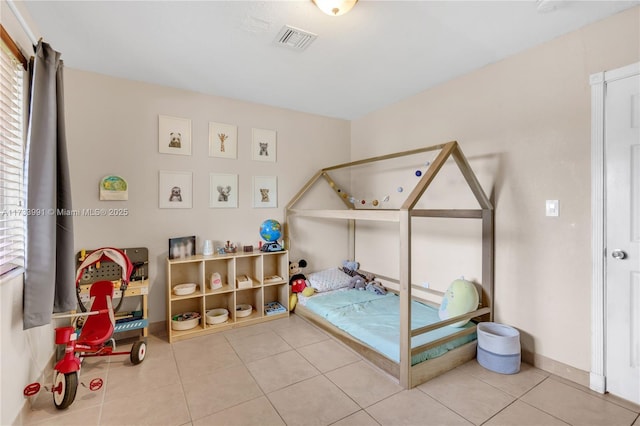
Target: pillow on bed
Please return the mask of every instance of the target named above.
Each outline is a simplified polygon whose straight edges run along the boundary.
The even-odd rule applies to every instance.
[[[474,284],[463,279],[458,279],[451,283],[444,296],[438,312],[440,320],[444,320],[476,310],[479,302],[479,296],[476,288]],[[469,320],[464,320],[459,322],[449,325],[453,327],[463,327]]]
[[[348,287],[351,277],[337,268],[332,268],[312,273],[307,276],[307,279],[311,287],[313,287],[318,292],[324,292]]]

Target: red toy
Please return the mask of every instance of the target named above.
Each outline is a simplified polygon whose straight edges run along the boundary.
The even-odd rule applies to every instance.
[[[55,343],[65,345],[65,353],[63,358],[58,361],[54,368],[52,391],[55,406],[59,409],[64,409],[71,405],[75,399],[83,357],[122,355],[129,354],[132,364],[136,365],[143,361],[146,353],[146,343],[138,340],[133,346],[130,352],[114,352],[115,343],[112,338],[115,322],[113,304],[114,287],[112,281],[100,281],[93,284],[90,289],[90,298],[92,302],[90,311],[76,314],[55,315],[54,318],[67,318],[87,317],[79,333],[73,326],[60,327],[55,329]],[[111,261],[117,263],[122,269],[121,289],[123,297],[129,281],[133,267],[128,257],[120,250],[113,248],[100,248],[89,254],[78,268],[76,276],[76,287],[79,286],[80,279],[85,269],[101,261]],[[40,389],[40,383],[32,383],[25,388],[24,395],[29,396],[35,395]],[[101,388],[103,383],[102,378],[96,378],[90,382],[89,389],[93,391]],[[111,341],[114,345],[107,345]]]
[[[302,292],[307,286],[307,282],[306,277],[302,272],[302,268],[305,268],[307,266],[307,262],[303,258],[297,262],[289,262],[289,274],[290,278],[289,283],[292,286],[291,291],[294,293]]]

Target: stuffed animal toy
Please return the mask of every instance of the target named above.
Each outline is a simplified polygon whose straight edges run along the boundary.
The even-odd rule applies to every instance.
[[[365,290],[372,292],[379,295],[385,295],[387,292],[386,288],[379,282],[377,281],[370,281],[370,282],[366,284]]]
[[[358,270],[359,268],[359,263],[355,261],[344,260],[342,264],[343,270],[347,269],[346,270],[354,272]]]
[[[366,290],[365,289],[367,285],[364,279],[359,275],[355,275],[350,279],[349,286],[350,289],[362,290]]]
[[[298,260],[300,261],[294,262],[289,261],[289,283],[292,287],[292,292],[297,293],[301,292],[307,287],[307,283],[306,276],[302,273],[302,269],[306,267],[308,263],[303,259]]]
[[[296,306],[298,298],[296,293],[292,293],[290,296],[289,301],[289,311],[292,312],[293,312]]]
[[[372,274],[360,271],[359,268],[360,267],[359,262],[355,261],[344,260],[342,264],[341,270],[348,275],[352,277],[359,276],[364,279],[365,283],[367,283],[377,278]]]
[[[452,282],[446,291],[439,309],[439,318],[443,320],[476,310],[479,303],[479,294],[474,284],[464,279],[457,279]],[[469,320],[465,320],[449,325],[452,327],[463,327]]]

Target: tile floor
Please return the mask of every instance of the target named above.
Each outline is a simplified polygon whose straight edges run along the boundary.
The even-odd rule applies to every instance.
[[[474,360],[409,391],[404,390],[392,379],[372,366],[355,353],[300,317],[293,315],[288,318],[170,344],[162,337],[149,337],[147,358],[140,365],[132,366],[127,356],[86,359],[80,381],[102,376],[106,384],[99,391],[91,392],[80,385],[75,402],[65,411],[55,410],[50,394],[41,391],[22,424],[71,425],[261,425],[326,425],[347,426],[370,425],[606,425],[640,426],[640,407],[594,392],[525,364],[517,375],[500,375],[484,369]]]

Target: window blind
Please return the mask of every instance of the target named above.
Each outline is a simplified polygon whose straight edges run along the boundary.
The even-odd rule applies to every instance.
[[[25,232],[25,225],[27,212],[24,208],[23,174],[24,166],[24,139],[23,135],[24,123],[24,71],[22,63],[14,56],[3,41],[0,50],[0,226],[0,275],[18,267],[24,266]]]

